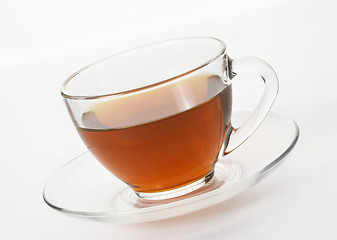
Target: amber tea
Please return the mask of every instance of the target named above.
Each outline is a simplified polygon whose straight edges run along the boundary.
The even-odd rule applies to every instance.
[[[232,93],[231,86],[225,86],[220,77],[214,76],[199,76],[190,80],[194,83],[193,96],[199,95],[198,98],[204,98],[205,102],[185,111],[173,115],[169,114],[178,111],[178,107],[169,97],[168,89],[161,89],[147,95],[145,94],[122,100],[116,103],[101,103],[82,115],[82,123],[84,127],[78,127],[79,133],[88,148],[103,165],[137,192],[156,192],[175,188],[191,183],[208,175],[212,174],[223,140],[224,135],[230,124],[232,103]],[[224,88],[217,95],[209,99],[207,95],[215,86]],[[161,118],[156,120],[143,122],[147,119],[154,119],[155,115]],[[121,125],[126,127],[109,127],[113,125]]]

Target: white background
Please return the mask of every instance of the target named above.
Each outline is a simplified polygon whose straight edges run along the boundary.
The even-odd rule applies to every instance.
[[[260,239],[337,239],[335,224],[337,193],[337,145],[336,42],[337,4],[333,0],[307,1],[302,0],[288,1],[211,0],[207,1],[185,0],[156,1],[148,0],[102,1],[79,1],[1,0],[0,5],[0,125],[1,129],[0,138],[0,239]],[[45,183],[52,174],[65,163],[85,150],[69,118],[59,93],[60,86],[68,76],[81,67],[97,59],[124,49],[163,39],[198,35],[206,35],[221,38],[226,42],[229,55],[233,58],[248,55],[260,57],[272,65],[280,78],[280,93],[272,110],[297,120],[301,133],[298,145],[284,164],[258,185],[241,195],[214,207],[178,218],[142,224],[121,225],[85,221],[65,216],[47,207],[42,200],[42,190]],[[244,107],[252,104],[244,96],[255,96],[241,84],[238,90],[240,94],[235,104]]]

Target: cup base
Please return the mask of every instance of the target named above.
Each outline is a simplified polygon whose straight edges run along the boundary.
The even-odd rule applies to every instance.
[[[202,178],[189,184],[183,186],[175,189],[165,191],[149,193],[139,192],[135,192],[138,197],[139,197],[141,201],[145,202],[150,201],[163,200],[175,198],[179,197],[197,190],[201,188],[213,178],[214,174],[214,170],[212,170],[212,171]]]

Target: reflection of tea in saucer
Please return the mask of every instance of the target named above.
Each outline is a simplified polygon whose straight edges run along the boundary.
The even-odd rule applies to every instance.
[[[242,172],[242,167],[239,165],[232,162],[219,161],[216,165],[216,170],[213,178],[204,185],[196,190],[178,197],[173,198],[169,198],[158,201],[159,200],[151,200],[138,197],[135,192],[130,189],[126,189],[120,193],[120,197],[116,199],[116,205],[121,206],[125,205],[129,205],[136,208],[143,208],[161,205],[175,202],[180,201],[194,197],[219,189],[225,185],[229,185],[233,184],[241,178]]]

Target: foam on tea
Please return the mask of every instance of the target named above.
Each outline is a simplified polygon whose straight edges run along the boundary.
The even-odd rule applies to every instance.
[[[88,111],[82,115],[82,126],[77,129],[89,149],[112,173],[132,187],[135,191],[148,192],[153,192],[176,188],[201,178],[212,172],[220,149],[223,143],[223,137],[230,124],[232,99],[231,86],[226,86],[220,77],[209,75],[200,75],[157,87],[135,94],[130,94],[94,105]]]

